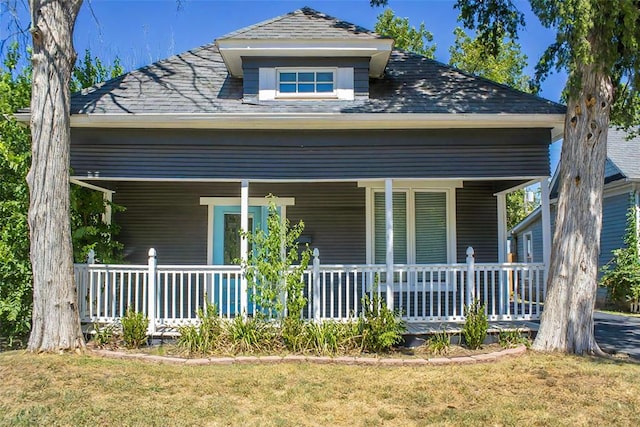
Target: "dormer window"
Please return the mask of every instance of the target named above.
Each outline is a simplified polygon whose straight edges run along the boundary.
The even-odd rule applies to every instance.
[[[288,69],[277,69],[278,86],[277,97],[332,97],[336,96],[335,69],[302,70]]]
[[[276,66],[274,67],[258,67],[258,99],[262,101],[267,100],[285,100],[289,99],[304,100],[354,100],[354,67],[287,67]]]

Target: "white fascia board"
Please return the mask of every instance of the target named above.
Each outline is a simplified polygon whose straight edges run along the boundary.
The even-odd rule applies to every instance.
[[[212,114],[152,113],[148,114],[72,114],[70,126],[78,128],[137,128],[192,129],[300,129],[411,129],[482,128],[552,128],[560,127],[564,125],[563,114],[471,114],[371,113],[314,113]],[[29,121],[30,116],[27,112],[15,115],[19,121]]]
[[[242,57],[256,56],[269,57],[367,57],[371,58],[369,74],[373,77],[380,77],[383,73],[391,53],[393,45],[393,39],[240,39],[235,38],[231,39],[224,39],[215,41],[217,46],[230,74],[235,77],[243,77]]]
[[[501,195],[505,195],[516,191],[536,184],[540,182],[540,180],[548,179],[548,177],[541,177],[538,179],[530,180],[521,184],[501,191],[493,194],[495,195],[493,196]]]

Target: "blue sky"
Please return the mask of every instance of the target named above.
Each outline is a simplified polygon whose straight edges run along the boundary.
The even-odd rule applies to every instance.
[[[76,49],[81,55],[87,47],[96,55],[108,63],[117,55],[127,71],[160,59],[211,42],[216,38],[234,30],[307,6],[373,30],[377,15],[384,9],[369,7],[369,0],[229,0],[225,1],[201,0],[182,0],[180,9],[177,0],[85,0],[76,25],[74,40]],[[412,25],[418,26],[422,21],[433,34],[437,46],[436,59],[446,63],[449,59],[448,49],[453,43],[453,29],[460,25],[457,21],[458,11],[453,8],[454,0],[389,0],[389,6],[395,11],[397,16],[408,17]],[[525,14],[527,25],[520,35],[520,43],[529,60],[528,75],[532,74],[536,62],[544,50],[553,41],[554,33],[542,27],[531,12],[527,1],[513,0]],[[558,102],[566,78],[565,74],[551,76],[543,83],[541,96]],[[0,29],[0,39],[5,39],[9,35],[5,16]],[[559,143],[551,151],[552,164],[554,168],[559,156]],[[22,21],[28,22],[28,12],[20,9],[19,14]]]

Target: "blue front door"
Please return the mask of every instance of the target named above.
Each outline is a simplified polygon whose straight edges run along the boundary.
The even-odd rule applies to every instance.
[[[214,210],[213,239],[213,257],[212,264],[217,265],[238,265],[240,260],[240,241],[241,219],[240,206],[216,206]],[[212,291],[212,300],[224,316],[232,316],[238,313],[240,297],[239,292],[240,285],[235,278],[224,275],[220,277],[216,276]],[[252,234],[263,228],[267,221],[263,217],[265,209],[258,207],[249,207],[249,230]],[[251,301],[249,297],[249,312],[251,312]]]

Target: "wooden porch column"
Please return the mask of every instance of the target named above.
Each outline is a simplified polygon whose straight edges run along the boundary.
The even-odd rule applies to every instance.
[[[550,191],[548,178],[540,179],[541,193],[541,221],[542,229],[543,251],[543,260],[545,267],[544,282],[546,283],[548,274],[551,251],[551,230],[549,193]]]
[[[393,184],[392,179],[385,179],[385,213],[386,235],[386,304],[389,309],[393,310],[393,287],[394,273],[393,268],[394,264],[393,229]]]
[[[503,263],[507,262],[506,250],[507,238],[507,219],[506,198],[506,194],[502,193],[499,193],[496,195],[497,199],[497,208],[498,240],[498,262]]]
[[[243,233],[249,232],[249,180],[241,180],[241,229]],[[240,312],[243,317],[247,316],[248,308],[248,290],[246,274],[244,268],[241,275],[240,294]],[[240,247],[240,257],[245,263],[248,259],[248,242],[244,234],[241,236]]]

